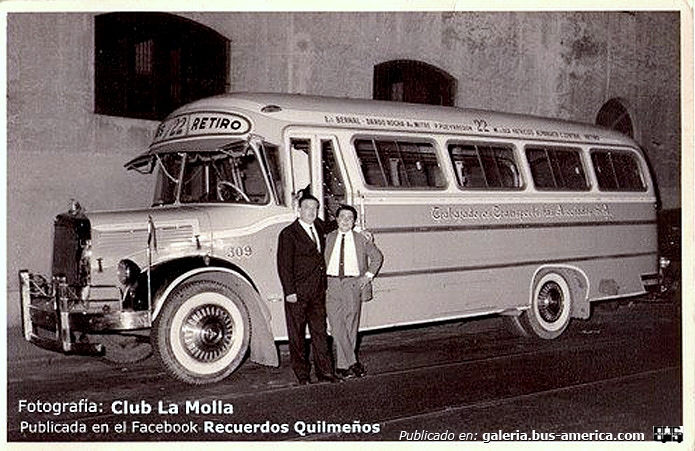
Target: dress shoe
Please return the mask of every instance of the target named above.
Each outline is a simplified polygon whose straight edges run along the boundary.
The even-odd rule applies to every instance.
[[[366,373],[366,371],[362,364],[358,362],[354,364],[347,370],[350,372],[354,375],[354,377],[360,378],[364,376]]]
[[[335,376],[331,374],[326,374],[328,375],[323,375],[317,378],[319,382],[336,383],[340,382],[340,380]]]
[[[342,379],[347,379],[354,378],[355,376],[354,372],[349,370],[350,369],[340,369],[340,368],[336,370],[336,376],[337,376]]]

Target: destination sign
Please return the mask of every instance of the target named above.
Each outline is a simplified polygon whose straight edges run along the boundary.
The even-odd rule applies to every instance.
[[[157,129],[153,142],[155,144],[167,141],[196,136],[237,135],[242,135],[251,131],[252,127],[250,120],[243,116],[231,113],[215,112],[195,112],[176,116],[168,119],[161,123]]]
[[[587,141],[594,142],[602,140],[599,135],[590,133],[583,134],[561,130],[526,128],[516,128],[496,126],[481,118],[474,119],[469,123],[449,123],[427,120],[398,119],[356,115],[324,115],[324,122],[328,124],[369,128],[405,129],[410,130],[440,132],[460,132],[480,134],[487,134],[497,136],[520,136],[528,138],[555,139],[573,141]]]

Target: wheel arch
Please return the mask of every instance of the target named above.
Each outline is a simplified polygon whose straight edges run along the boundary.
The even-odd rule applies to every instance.
[[[154,308],[152,312],[152,322],[156,319],[162,307],[175,289],[182,284],[202,280],[208,280],[218,282],[228,287],[238,293],[246,306],[250,317],[252,331],[249,344],[250,352],[249,359],[256,363],[269,366],[279,366],[279,356],[271,330],[270,322],[271,318],[270,312],[263,302],[259,292],[246,273],[239,268],[228,266],[215,266],[220,263],[211,259],[210,266],[193,267],[180,274],[171,281],[162,285],[153,300]]]
[[[588,319],[590,315],[589,299],[588,295],[590,286],[589,278],[583,270],[575,266],[567,265],[545,265],[536,269],[530,283],[529,292],[529,306],[532,306],[535,288],[540,279],[547,274],[552,273],[559,274],[565,281],[569,288],[571,296],[571,309],[570,316],[573,318]]]

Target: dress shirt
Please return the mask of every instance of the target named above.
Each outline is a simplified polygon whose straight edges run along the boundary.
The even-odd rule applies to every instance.
[[[335,243],[332,251],[327,270],[327,274],[331,276],[339,276],[339,265],[340,243],[342,238],[344,237],[344,275],[347,277],[356,277],[360,276],[353,231],[343,233],[339,231],[337,234]]]
[[[300,218],[299,223],[305,231],[311,240],[315,242],[318,250],[321,253],[320,242],[316,228],[313,224],[308,224],[303,221]],[[312,235],[312,231],[313,229],[313,233]]]

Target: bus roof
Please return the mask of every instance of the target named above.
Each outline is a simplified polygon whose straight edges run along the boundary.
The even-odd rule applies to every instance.
[[[241,109],[255,116],[264,116],[297,125],[371,129],[375,128],[398,130],[475,134],[527,139],[531,138],[558,140],[573,142],[591,142],[636,146],[633,141],[621,133],[594,125],[535,116],[456,107],[449,107],[388,101],[382,101],[293,94],[267,93],[229,93],[196,101],[177,109],[170,117],[196,111],[221,111]]]
[[[528,115],[495,112],[483,110],[385,101],[273,93],[229,93],[195,101],[178,108],[160,124],[149,150],[127,163],[125,167],[132,169],[145,165],[156,153],[177,151],[187,148],[187,142],[200,137],[215,139],[219,146],[252,133],[268,138],[258,125],[265,120],[278,121],[285,124],[277,128],[277,132],[286,126],[329,127],[365,131],[409,132],[486,137],[490,139],[516,139],[599,145],[619,145],[640,148],[635,142],[621,133],[594,125]]]

